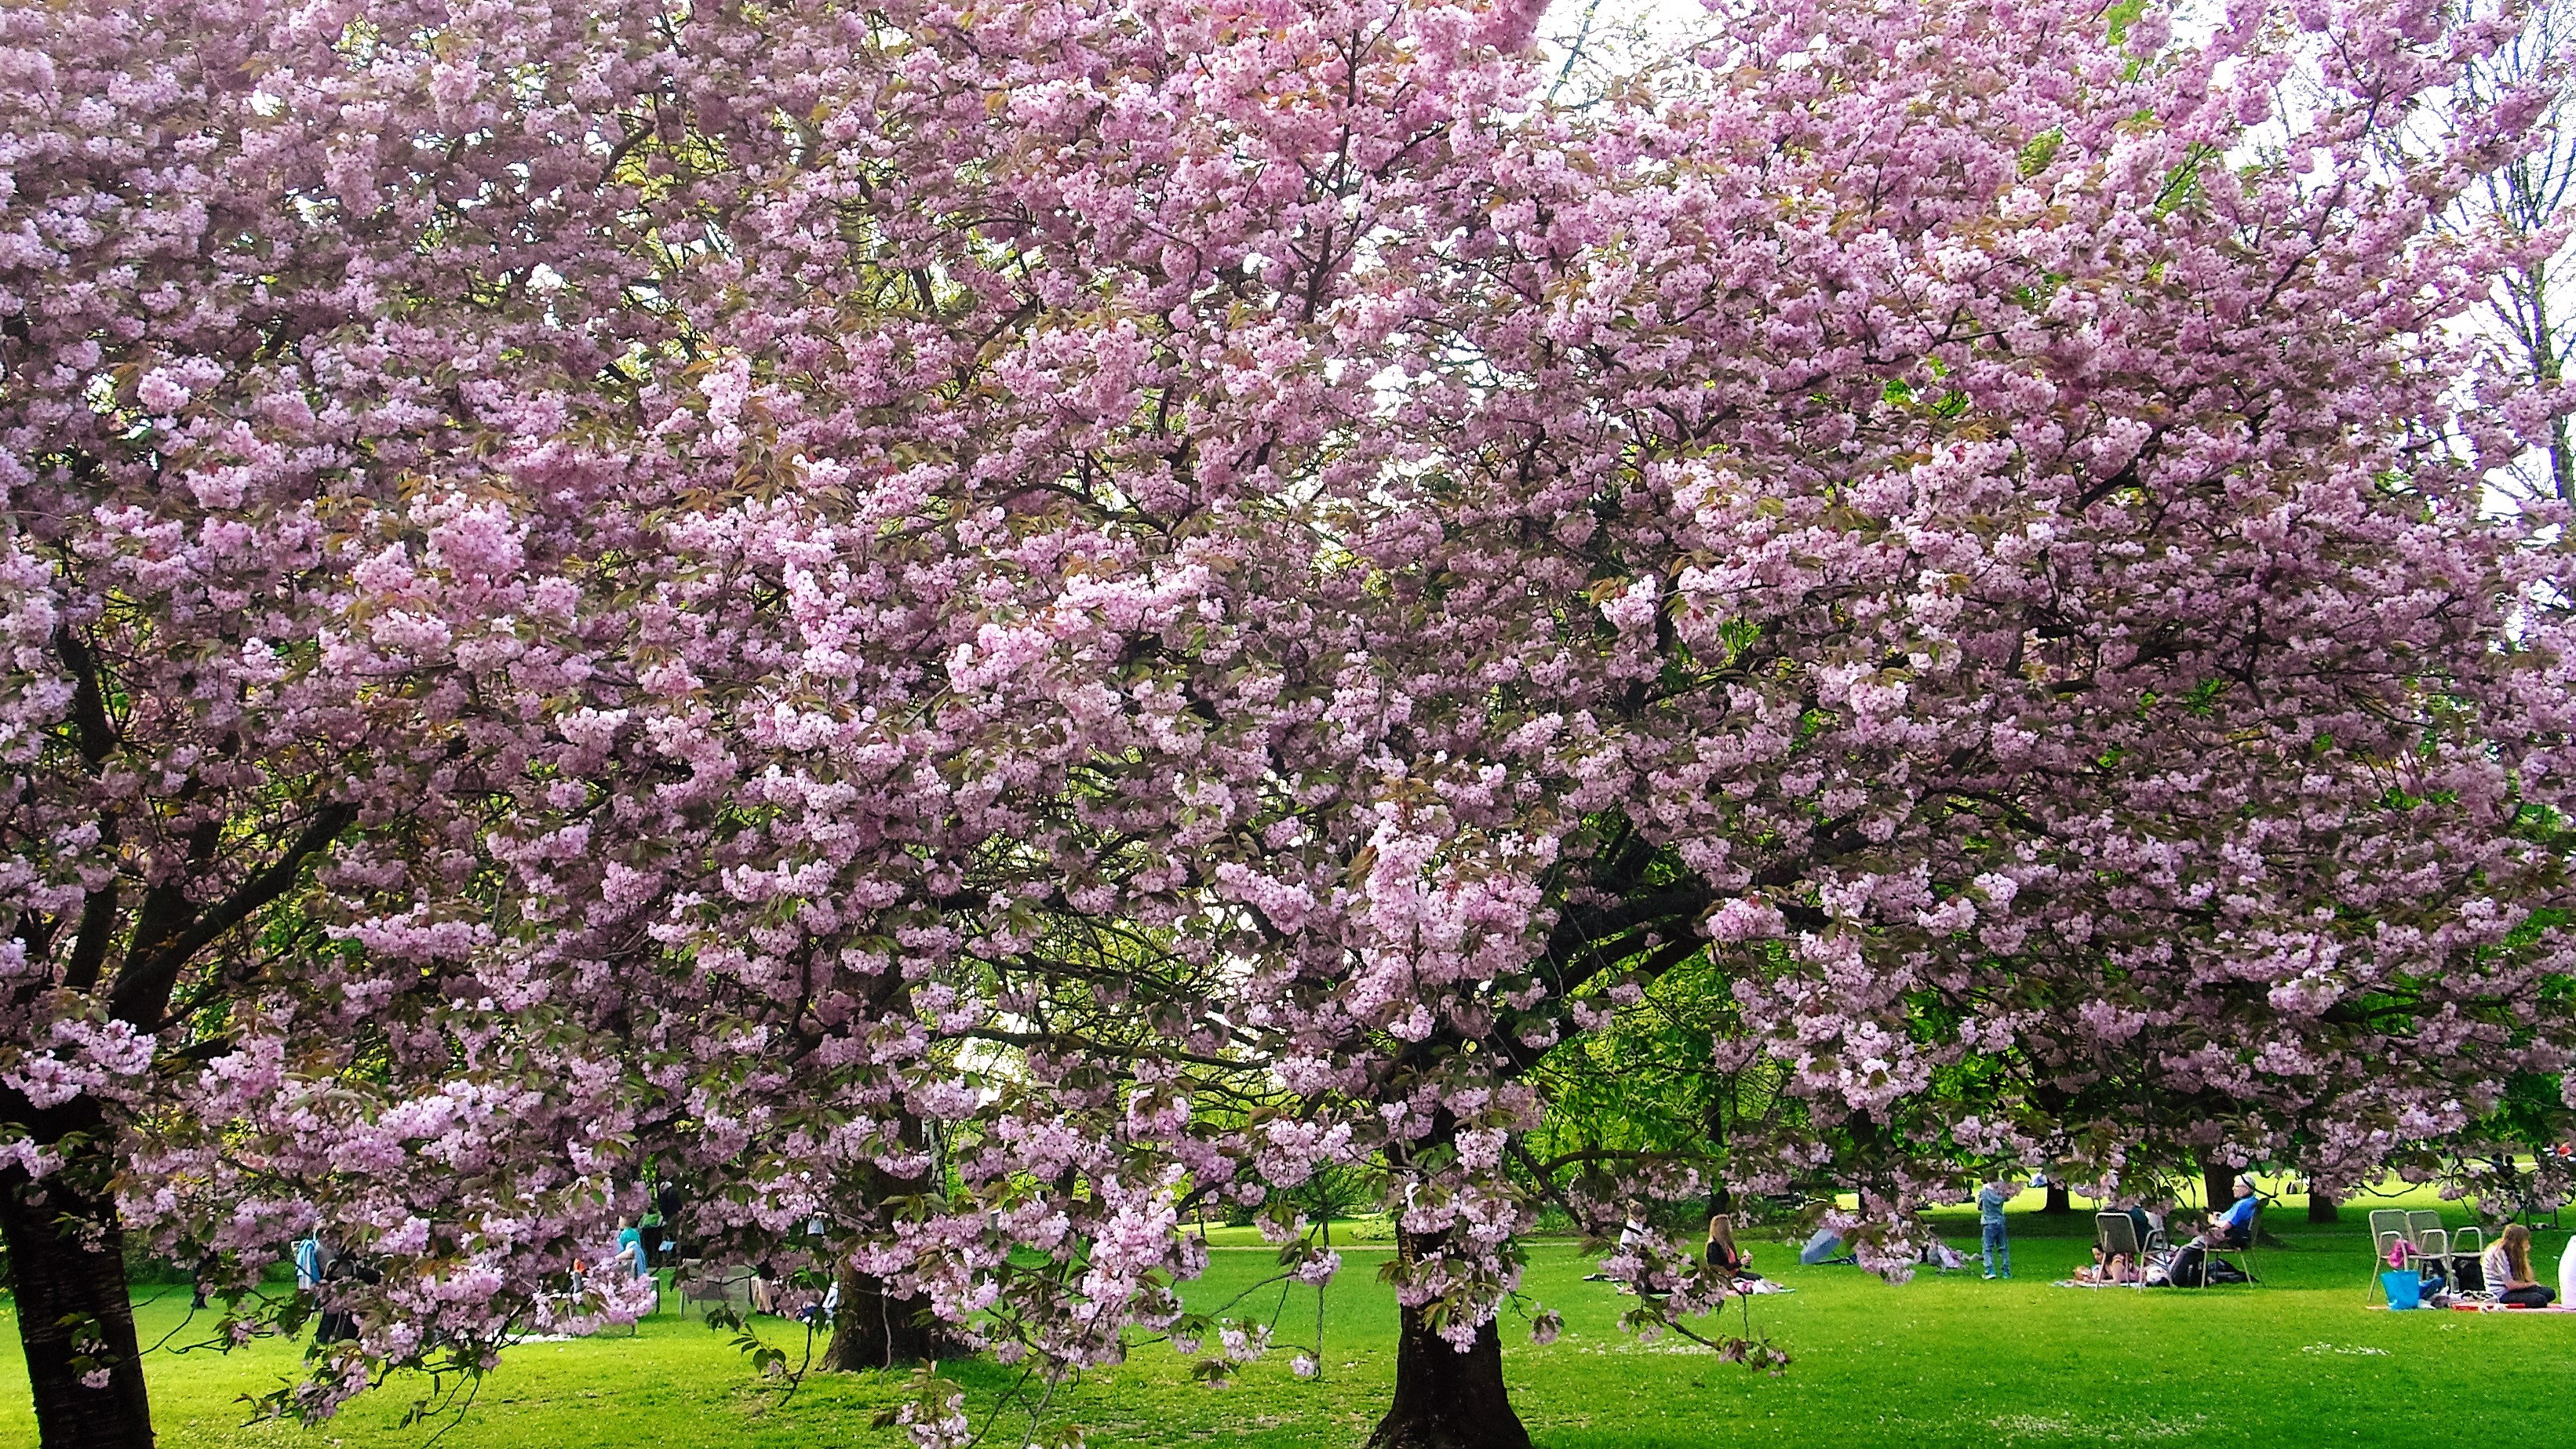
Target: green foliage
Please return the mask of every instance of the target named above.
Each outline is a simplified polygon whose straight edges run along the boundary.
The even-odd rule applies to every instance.
[[[1565,1166],[1561,1183],[1596,1194],[1609,1190],[1599,1165],[1612,1154],[1696,1165],[1707,1175],[1723,1169],[1728,1142],[1747,1124],[1771,1125],[1796,1105],[1776,1093],[1777,1067],[1765,1059],[1735,1072],[1716,1065],[1716,1046],[1737,1032],[1736,1008],[1727,971],[1701,952],[1673,966],[1651,984],[1637,1003],[1617,1009],[1609,1026],[1552,1049],[1534,1076],[1551,1101],[1547,1122],[1526,1140],[1531,1163]],[[1705,1212],[1705,1203],[1649,1205],[1650,1213],[1676,1224]],[[1607,998],[1595,992],[1592,1003],[1605,1006]]]
[[[2062,146],[2064,139],[2063,130],[2053,129],[2035,137],[2025,146],[2018,163],[2019,174],[2025,179],[2036,175],[2049,166]]]

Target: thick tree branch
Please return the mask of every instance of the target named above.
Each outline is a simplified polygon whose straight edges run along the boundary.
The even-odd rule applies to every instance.
[[[69,625],[57,629],[55,646],[74,677],[72,720],[78,735],[77,748],[89,773],[93,774],[121,741],[107,710],[97,656]]]
[[[335,802],[320,809],[293,842],[274,862],[248,879],[229,896],[192,920],[173,919],[169,929],[147,937],[139,921],[134,944],[119,972],[109,1003],[111,1016],[139,1027],[157,1031],[163,1024],[171,992],[184,965],[197,952],[284,895],[301,876],[305,864],[357,819],[356,805]]]

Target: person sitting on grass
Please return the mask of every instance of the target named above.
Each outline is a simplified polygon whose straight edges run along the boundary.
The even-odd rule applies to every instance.
[[[1710,1216],[1705,1260],[1712,1270],[1727,1275],[1733,1292],[1749,1291],[1749,1285],[1762,1282],[1761,1276],[1752,1270],[1752,1254],[1739,1248],[1733,1239],[1731,1217],[1722,1213]]]
[[[1646,1243],[1651,1235],[1645,1208],[1640,1199],[1632,1197],[1625,1202],[1626,1215],[1617,1240],[1619,1251],[1625,1253]],[[1597,1271],[1584,1277],[1585,1282],[1607,1282],[1613,1279],[1605,1272]]]
[[[2529,1308],[2549,1307],[2556,1299],[2556,1290],[2533,1279],[2530,1266],[2530,1232],[2527,1226],[2517,1223],[2507,1226],[2481,1258],[2480,1269],[2485,1284],[2500,1305]]]

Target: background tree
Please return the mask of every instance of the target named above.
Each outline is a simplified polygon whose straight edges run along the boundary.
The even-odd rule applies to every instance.
[[[2576,191],[2576,127],[2571,127],[2568,63],[2572,23],[2564,3],[2533,4],[2517,31],[2465,70],[2463,88],[2488,104],[2511,97],[2542,105],[2533,145],[2481,176],[2460,194],[2445,221],[2504,250],[2479,322],[2489,349],[2485,397],[2492,422],[2511,427],[2531,450],[2496,475],[2495,484],[2521,500],[2576,504],[2576,446],[2572,446],[2562,391],[2571,350],[2576,350],[2576,292],[2570,289],[2568,248]]]
[[[11,651],[0,679],[0,899],[8,1013],[0,1026],[0,1218],[45,1444],[134,1446],[152,1439],[118,1248],[127,1229],[230,1289],[219,1338],[296,1324],[317,1305],[265,1296],[259,1274],[309,1231],[382,1270],[379,1284],[329,1289],[364,1327],[275,1405],[317,1416],[395,1364],[477,1370],[510,1332],[637,1309],[614,1293],[563,1294],[575,1259],[599,1260],[614,1213],[635,1210],[634,1083],[618,1051],[615,942],[561,949],[555,872],[587,876],[619,905],[619,827],[655,823],[595,786],[631,692],[664,688],[647,577],[666,482],[581,445],[638,407],[635,361],[687,343],[651,277],[689,248],[691,196],[665,187],[645,144],[686,68],[652,9],[529,17],[439,4],[244,5],[168,17],[81,3],[2,15],[8,181],[0,187],[0,596]]]

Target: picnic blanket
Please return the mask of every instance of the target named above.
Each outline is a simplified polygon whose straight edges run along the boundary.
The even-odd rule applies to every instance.
[[[2576,1305],[2556,1304],[2538,1308],[2498,1303],[2455,1303],[2450,1305],[2451,1311],[2463,1312],[2532,1313],[2576,1313]]]
[[[2449,1305],[2449,1311],[2475,1313],[2555,1314],[2576,1313],[2576,1305],[2556,1304],[2547,1307],[2535,1308],[2493,1303],[2459,1302]],[[2385,1302],[2365,1305],[2371,1311],[2392,1311]],[[2078,1284],[2069,1286],[2090,1286]]]

